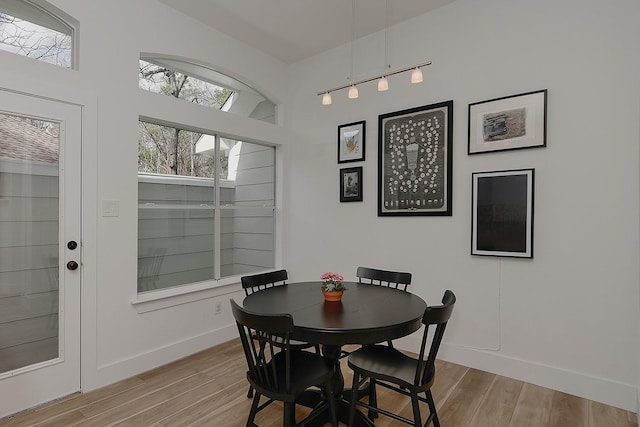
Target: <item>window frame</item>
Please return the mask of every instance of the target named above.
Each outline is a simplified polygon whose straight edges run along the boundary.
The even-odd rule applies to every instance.
[[[240,274],[236,274],[223,277],[221,269],[222,265],[221,259],[222,247],[221,241],[222,231],[222,212],[226,211],[243,212],[257,211],[270,212],[273,223],[273,267],[254,271],[257,272],[273,270],[278,266],[279,253],[279,244],[277,218],[277,165],[277,146],[261,141],[250,141],[234,136],[226,136],[211,130],[189,128],[185,125],[162,122],[140,116],[139,121],[175,128],[186,131],[195,132],[214,136],[215,140],[214,149],[214,161],[216,166],[220,164],[220,148],[222,139],[230,139],[273,149],[273,203],[269,205],[226,205],[220,196],[220,188],[231,188],[231,180],[215,177],[211,178],[138,172],[137,177],[137,183],[144,182],[181,181],[195,183],[201,181],[206,187],[213,183],[214,193],[214,201],[212,205],[205,208],[213,211],[214,231],[214,243],[213,278],[202,281],[176,285],[149,291],[140,291],[136,279],[136,303],[151,301],[162,299],[227,285],[238,281]],[[203,207],[192,205],[177,205],[169,204],[170,208],[190,210],[195,208],[202,211]],[[156,209],[163,208],[162,204],[145,207],[137,194],[138,209]],[[136,261],[140,255],[136,250]],[[139,240],[139,230],[135,235]]]

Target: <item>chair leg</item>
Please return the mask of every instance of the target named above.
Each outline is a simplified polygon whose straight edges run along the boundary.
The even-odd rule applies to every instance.
[[[353,375],[352,390],[350,403],[349,407],[348,420],[347,426],[353,426],[355,417],[356,403],[358,396],[357,390],[359,382],[359,376],[360,376],[358,371],[354,371]]]
[[[440,427],[439,419],[438,418],[435,405],[431,391],[432,390],[427,390],[425,393],[426,398],[429,409],[431,414],[429,415],[432,419],[433,425],[435,427]]]
[[[414,417],[414,425],[418,427],[422,427],[421,415],[420,410],[418,397],[417,393],[412,392],[411,394],[411,398],[412,406]]]
[[[253,387],[250,385],[248,389],[247,396],[247,398],[252,398],[254,393],[253,391]]]
[[[257,415],[260,398],[260,394],[256,392],[254,395],[252,404],[249,416],[247,422],[247,427],[255,425],[254,422],[256,415]]]
[[[369,378],[369,404],[372,406],[377,408],[377,399],[376,384],[374,378]],[[369,409],[368,414],[368,418],[373,421],[379,416],[378,412],[371,409]]]

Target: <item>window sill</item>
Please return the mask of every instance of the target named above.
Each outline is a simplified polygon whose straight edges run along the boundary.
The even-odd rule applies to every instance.
[[[130,301],[139,314],[160,310],[167,308],[233,293],[242,290],[239,281],[239,277],[232,277],[214,281],[209,281],[166,289],[138,294]]]

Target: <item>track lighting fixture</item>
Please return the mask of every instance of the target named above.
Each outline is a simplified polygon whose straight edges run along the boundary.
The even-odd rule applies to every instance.
[[[373,81],[378,80],[378,91],[382,91],[386,89],[379,89],[384,86],[383,80],[387,80],[388,77],[406,72],[411,71],[411,83],[419,83],[423,81],[423,74],[421,69],[432,64],[432,62],[430,61],[410,67],[388,72],[384,74],[354,82],[317,93],[318,96],[322,96],[322,105],[330,105],[332,102],[326,102],[327,98],[331,99],[330,95],[331,93],[349,88],[349,92],[348,99],[354,99],[358,98],[358,90],[357,86]],[[386,85],[388,90],[388,80]]]
[[[384,74],[358,81],[353,81],[354,69],[354,56],[353,47],[355,35],[354,29],[355,27],[355,21],[356,1],[352,0],[351,19],[350,67],[348,80],[349,84],[320,92],[318,95],[322,95],[322,105],[332,105],[331,93],[337,91],[348,88],[348,99],[357,99],[359,96],[358,85],[372,81],[378,80],[377,91],[382,92],[389,90],[389,82],[387,78],[394,75],[411,71],[411,83],[419,83],[423,81],[423,74],[421,68],[431,65],[431,61],[394,71],[385,72]],[[385,48],[385,68],[390,68],[389,59],[388,26],[388,17],[389,13],[388,0],[385,0],[385,32],[384,36]]]

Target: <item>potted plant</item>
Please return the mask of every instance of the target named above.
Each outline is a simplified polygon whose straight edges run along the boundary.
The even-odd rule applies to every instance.
[[[344,290],[346,289],[343,283],[343,277],[339,274],[332,272],[327,272],[321,275],[322,282],[321,289],[326,301],[340,301]]]

